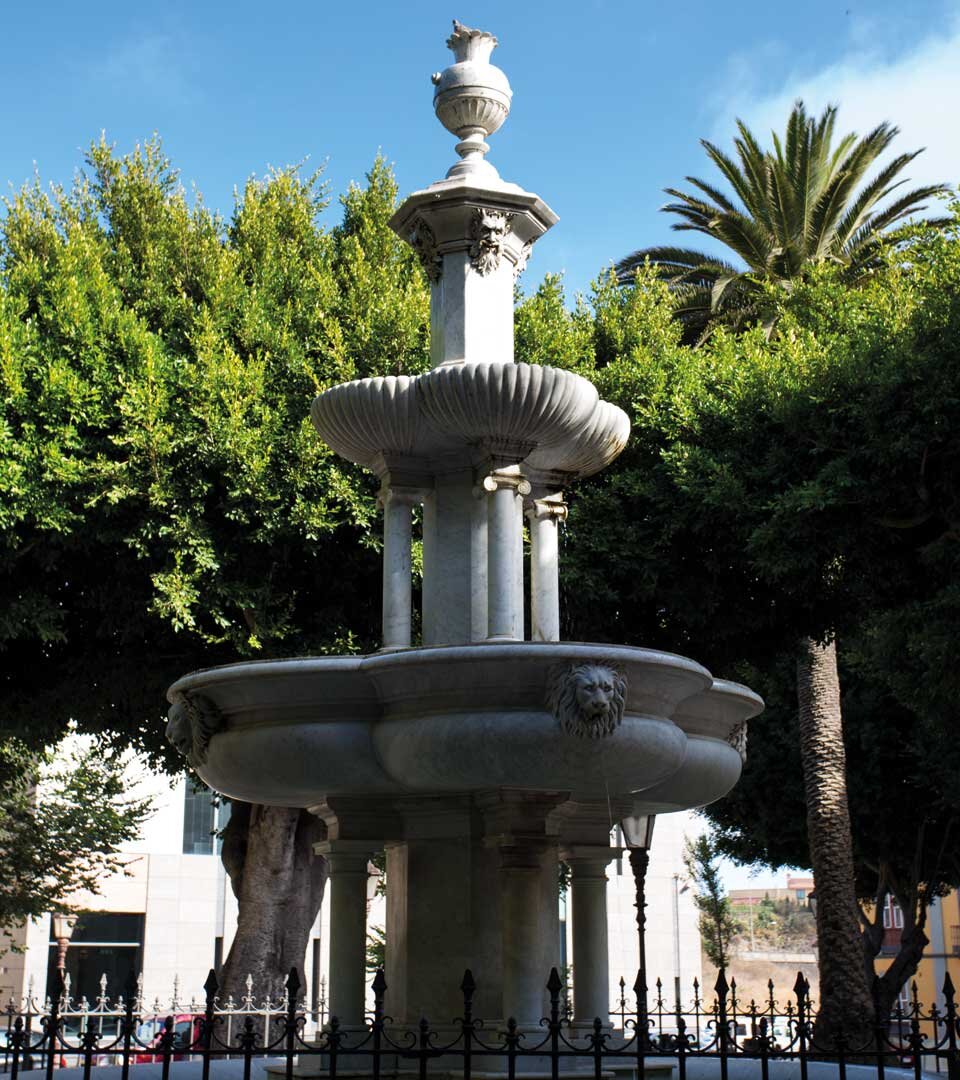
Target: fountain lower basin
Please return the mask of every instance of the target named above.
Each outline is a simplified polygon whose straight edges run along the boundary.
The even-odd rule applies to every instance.
[[[274,805],[311,806],[332,795],[439,794],[501,788],[570,792],[574,799],[601,799],[647,791],[673,809],[702,804],[722,795],[739,777],[742,756],[729,740],[740,724],[763,708],[760,699],[745,687],[716,681],[704,667],[681,656],[639,648],[581,643],[524,643],[519,642],[410,649],[358,657],[325,657],[240,663],[196,672],[182,678],[169,689],[170,700],[199,702],[216,721],[196,768],[206,784],[234,798]],[[604,735],[565,730],[558,714],[556,683],[584,664],[616,671],[623,679],[622,720]]]

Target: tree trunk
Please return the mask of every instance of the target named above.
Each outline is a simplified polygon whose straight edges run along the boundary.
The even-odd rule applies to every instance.
[[[808,638],[801,643],[798,665],[799,734],[807,810],[808,833],[817,900],[816,916],[819,952],[820,1006],[815,1028],[816,1043],[824,1049],[836,1047],[838,1030],[842,1029],[848,1052],[862,1051],[873,1045],[873,1003],[865,975],[856,895],[852,841],[847,794],[839,683],[835,641],[823,646]]]
[[[902,988],[916,973],[929,940],[925,932],[928,904],[928,896],[920,883],[913,883],[906,893],[900,889],[878,890],[873,923],[864,929],[863,938],[867,978],[871,979],[874,969],[874,960],[881,950],[884,936],[882,912],[889,895],[893,895],[902,913],[903,921],[898,950],[889,966],[875,981],[875,1001],[878,1018],[886,1019],[894,1010]]]
[[[246,975],[252,975],[254,994],[258,1001],[265,996],[279,997],[290,969],[296,967],[302,988],[305,992],[304,961],[310,931],[321,905],[327,875],[326,860],[313,852],[313,845],[326,837],[323,821],[304,810],[257,805],[235,802],[223,839],[222,858],[238,902],[238,926],[223,972],[220,989],[221,1001],[232,995],[238,1002],[246,992]]]

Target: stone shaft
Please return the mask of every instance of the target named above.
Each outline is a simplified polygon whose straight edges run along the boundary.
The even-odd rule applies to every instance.
[[[530,540],[530,585],[531,639],[535,641],[556,641],[560,639],[559,570],[559,525],[566,517],[567,508],[561,499],[539,500],[533,501],[525,513],[529,522]]]
[[[363,1026],[365,1016],[366,898],[368,871],[368,855],[364,853],[327,852],[329,874],[328,885],[330,892],[330,921],[335,930],[330,936],[330,1014],[337,1017],[343,1027]]]

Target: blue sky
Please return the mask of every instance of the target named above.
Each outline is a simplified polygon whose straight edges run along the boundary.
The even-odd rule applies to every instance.
[[[604,2],[502,3],[347,3],[143,2],[12,4],[4,13],[0,92],[6,105],[0,125],[0,184],[19,186],[37,170],[43,179],[68,183],[87,146],[102,130],[121,151],[157,131],[187,186],[202,190],[206,203],[230,213],[234,189],[250,175],[293,162],[325,163],[334,195],[363,176],[379,148],[394,164],[403,193],[440,178],[454,159],[453,140],[432,116],[430,73],[449,63],[444,43],[453,17],[495,32],[502,44],[494,55],[515,89],[513,114],[492,140],[490,158],[504,177],[539,193],[560,214],[560,224],[539,244],[525,278],[528,290],[548,271],[565,272],[569,291],[584,289],[602,266],[634,249],[671,239],[662,188],[690,174],[711,175],[698,141],[702,135],[728,144],[736,114],[763,133],[781,122],[798,93],[814,108],[838,101],[841,127],[862,131],[886,118],[902,126],[901,149],[929,146],[913,168],[914,180],[960,181],[960,134],[955,113],[960,94],[960,0],[913,0],[909,3],[809,0],[805,4]]]

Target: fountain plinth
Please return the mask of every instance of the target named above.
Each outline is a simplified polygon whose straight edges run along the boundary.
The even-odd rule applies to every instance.
[[[364,1022],[366,858],[387,849],[387,977],[390,1013],[399,1023],[457,1015],[460,974],[469,966],[477,981],[476,1014],[535,1025],[543,1014],[545,975],[558,961],[557,865],[562,854],[572,869],[577,1021],[606,1013],[605,890],[596,887],[613,855],[609,827],[623,815],[680,810],[714,801],[736,784],[743,761],[746,722],[763,704],[748,688],[716,679],[694,660],[642,648],[559,641],[558,530],[567,513],[563,490],[607,465],[624,449],[631,425],[622,410],[601,400],[591,382],[568,371],[513,361],[513,286],[536,241],[558,218],[539,197],[501,179],[486,160],[487,138],[505,122],[512,97],[507,77],[488,61],[497,39],[457,23],[448,42],[456,62],[434,78],[436,116],[457,138],[458,162],[443,179],[407,198],[390,224],[416,251],[431,283],[431,371],[417,377],[389,376],[336,385],[314,399],[311,416],[320,435],[336,452],[380,476],[383,513],[383,648],[375,655],[307,658],[235,664],[187,675],[171,687],[168,735],[212,788],[245,801],[309,808],[326,822],[331,896],[330,1010],[347,1026]],[[412,529],[416,507],[423,508],[422,643],[412,640]],[[529,576],[530,641],[523,622]],[[524,523],[529,529],[529,574],[525,573]]]

